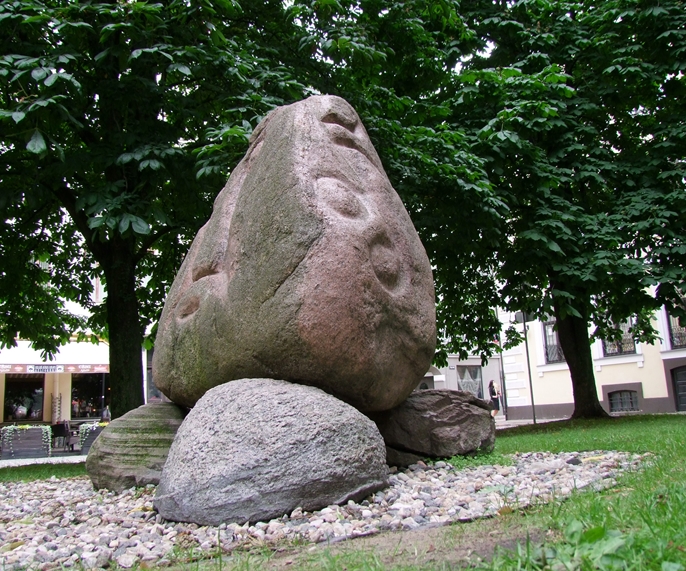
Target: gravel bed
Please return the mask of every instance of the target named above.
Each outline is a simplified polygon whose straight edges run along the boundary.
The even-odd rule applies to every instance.
[[[135,488],[116,494],[105,490],[95,491],[87,477],[0,484],[0,567],[5,571],[31,568],[45,571],[61,567],[104,568],[114,561],[124,569],[145,561],[147,566],[168,564],[180,557],[208,555],[245,546],[270,544],[289,539],[315,543],[368,535],[385,530],[409,530],[487,517],[568,496],[575,490],[590,486],[601,489],[614,485],[619,472],[638,468],[645,456],[615,452],[597,451],[578,453],[531,453],[514,455],[512,466],[481,466],[459,471],[443,461],[429,466],[420,463],[389,475],[389,487],[358,503],[350,502],[343,506],[330,506],[315,512],[306,512],[299,508],[281,518],[249,525],[224,524],[214,527],[165,521],[153,508],[154,486]]]

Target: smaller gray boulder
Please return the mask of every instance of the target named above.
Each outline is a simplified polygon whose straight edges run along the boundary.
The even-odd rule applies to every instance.
[[[282,516],[298,507],[309,511],[361,498],[387,485],[386,453],[382,437],[373,422],[354,408],[317,388],[294,384],[280,380],[251,378],[232,381],[209,390],[188,414],[173,443],[154,500],[154,506],[165,519],[208,525],[262,521]]]
[[[105,428],[91,446],[86,462],[86,470],[96,490],[104,488],[119,492],[134,486],[144,486],[148,484],[158,484],[166,458],[176,433],[181,424],[186,413],[184,409],[172,403],[151,403],[137,408],[114,420]]]
[[[495,442],[495,423],[488,404],[470,393],[445,389],[414,391],[404,403],[389,411],[367,414],[377,425],[387,446],[396,451],[409,452],[420,456],[437,458],[468,454],[479,449],[491,451]]]

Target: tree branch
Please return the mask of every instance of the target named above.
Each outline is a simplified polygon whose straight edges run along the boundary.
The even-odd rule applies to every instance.
[[[168,233],[179,229],[179,226],[168,226],[155,233],[148,235],[143,241],[137,252],[134,256],[134,260],[137,265],[147,253],[149,249],[159,238]]]
[[[107,254],[106,248],[99,242],[95,239],[95,233],[88,224],[88,218],[82,210],[77,210],[76,205],[76,197],[72,191],[63,183],[60,187],[50,189],[52,192],[68,212],[80,233],[82,234],[86,242],[88,248],[99,263],[103,266],[103,259]]]

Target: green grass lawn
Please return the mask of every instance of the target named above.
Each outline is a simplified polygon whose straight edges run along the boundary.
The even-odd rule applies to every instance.
[[[86,475],[85,463],[78,463],[74,464],[44,464],[30,465],[18,467],[9,467],[0,469],[0,482],[23,481],[33,481],[37,480],[48,479],[54,476],[58,478],[66,478]]]
[[[599,569],[682,571],[686,568],[686,415],[650,415],[595,421],[573,421],[521,427],[498,433],[496,451],[502,454],[531,451],[618,450],[655,454],[643,470],[622,476],[619,486],[601,493],[581,492],[564,502],[540,508],[534,516],[540,518],[541,524],[554,531],[558,539],[545,546],[524,545],[517,552],[500,555],[478,569],[584,570]]]

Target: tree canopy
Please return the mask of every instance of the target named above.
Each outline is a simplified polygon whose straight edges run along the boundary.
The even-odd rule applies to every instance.
[[[588,329],[593,324],[595,338],[616,339],[621,323],[632,317],[631,334],[640,341],[653,341],[657,334],[650,321],[654,310],[664,304],[677,312],[684,289],[683,260],[686,216],[685,167],[686,102],[684,98],[686,63],[686,12],[681,2],[650,3],[622,0],[598,3],[531,0],[511,4],[474,2],[471,20],[488,53],[477,54],[454,79],[452,123],[475,134],[473,151],[487,159],[488,178],[507,207],[506,236],[497,251],[503,307],[556,318],[560,342],[571,372],[577,416],[603,415],[596,393]]]

